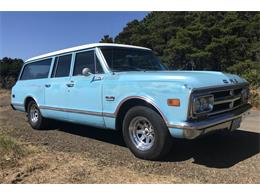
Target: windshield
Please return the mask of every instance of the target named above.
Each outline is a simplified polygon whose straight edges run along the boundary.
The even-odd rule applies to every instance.
[[[166,70],[166,68],[161,64],[160,63],[159,59],[154,55],[152,51],[143,49],[128,48],[118,47],[102,47],[100,48],[103,54],[110,69],[115,72],[122,71],[137,71],[160,70]]]

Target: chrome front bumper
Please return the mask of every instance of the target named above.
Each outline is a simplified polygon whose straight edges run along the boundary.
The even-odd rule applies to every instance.
[[[207,119],[199,121],[194,121],[180,122],[182,123],[171,125],[170,123],[168,126],[169,129],[173,129],[172,131],[174,131],[174,129],[181,129],[183,130],[183,137],[189,139],[193,139],[201,135],[214,131],[221,129],[225,129],[234,130],[239,127],[242,118],[249,114],[249,110],[253,107],[249,104],[247,104],[235,110],[215,116],[209,117]]]

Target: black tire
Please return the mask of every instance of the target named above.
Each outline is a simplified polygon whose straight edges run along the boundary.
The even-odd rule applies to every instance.
[[[126,144],[133,154],[137,157],[142,159],[151,160],[159,160],[163,158],[170,150],[172,146],[172,139],[167,126],[162,118],[157,112],[150,108],[143,106],[138,106],[131,108],[126,114],[123,121],[123,137]],[[140,150],[137,143],[136,145],[133,140],[133,136],[131,136],[131,129],[134,129],[129,125],[134,123],[133,122],[133,121],[139,118],[143,118],[148,119],[152,126],[154,138],[153,139],[152,146],[149,148],[145,150],[144,149]],[[138,136],[140,138],[138,134],[136,137]],[[141,137],[143,136],[142,134]]]
[[[35,101],[30,101],[28,104],[27,109],[27,113],[28,121],[30,125],[33,129],[42,130],[47,128],[49,120],[43,117]],[[32,113],[31,115],[32,109],[35,109],[33,110],[37,111],[38,115],[37,120],[33,120]]]

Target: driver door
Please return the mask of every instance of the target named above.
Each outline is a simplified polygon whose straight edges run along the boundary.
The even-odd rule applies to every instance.
[[[75,53],[74,67],[73,65],[72,76],[70,77],[69,94],[69,108],[70,106],[69,119],[73,122],[75,122],[95,126],[100,127],[104,127],[104,122],[102,114],[102,87],[103,83],[104,73],[99,60],[95,52],[95,49]],[[85,68],[87,68],[90,70],[90,74],[88,76],[84,76],[81,71]]]

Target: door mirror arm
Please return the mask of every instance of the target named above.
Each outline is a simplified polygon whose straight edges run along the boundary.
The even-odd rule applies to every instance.
[[[90,76],[92,74],[89,68],[83,68],[82,73],[83,76]]]

